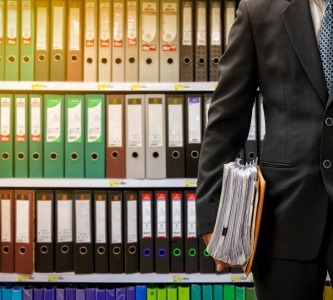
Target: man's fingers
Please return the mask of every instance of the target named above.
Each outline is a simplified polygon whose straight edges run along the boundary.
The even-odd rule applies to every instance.
[[[227,265],[221,261],[214,259],[216,264],[216,268],[217,272],[219,272],[223,270],[223,268]]]

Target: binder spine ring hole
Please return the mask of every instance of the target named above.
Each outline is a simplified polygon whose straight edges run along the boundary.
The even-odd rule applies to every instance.
[[[25,156],[24,153],[21,152],[17,154],[18,161],[19,160],[24,160]]]
[[[61,59],[61,55],[60,54],[56,54],[54,57],[55,61],[59,62]]]
[[[167,253],[168,252],[164,249],[162,248],[158,250],[158,255],[161,257],[165,257]]]
[[[199,57],[199,64],[201,64],[201,65],[205,63],[205,59],[201,57],[200,59]]]
[[[191,248],[188,252],[189,256],[191,257],[195,257],[197,253],[195,249],[193,248]]]
[[[120,247],[115,247],[113,249],[113,253],[116,255],[118,255],[122,252],[121,251]]]
[[[105,248],[103,247],[98,247],[97,252],[99,253],[97,254],[103,255],[105,252]]]
[[[190,64],[191,60],[189,57],[185,57],[183,61],[184,61],[185,64]]]
[[[87,252],[88,252],[86,247],[82,247],[79,249],[79,253],[83,255],[87,254]]]
[[[191,153],[191,157],[195,159],[197,159],[199,156],[199,152],[197,151],[192,151]]]
[[[106,58],[102,58],[101,61],[102,64],[107,64],[108,63],[108,59]]]
[[[40,154],[36,152],[35,151],[32,155],[32,159],[36,161],[40,159]]]
[[[173,251],[173,255],[177,257],[181,256],[182,252],[179,248],[175,248]]]
[[[135,58],[134,57],[130,57],[129,59],[129,63],[134,63],[135,62]]]
[[[10,63],[14,63],[16,59],[15,58],[15,57],[11,55],[11,56],[8,57],[8,62]]]
[[[61,247],[61,251],[64,255],[65,254],[69,252],[69,247],[65,245]]]
[[[134,246],[129,247],[129,250],[128,250],[130,254],[135,254],[136,252],[136,247]]]
[[[147,257],[151,256],[151,250],[149,248],[145,248],[147,249],[144,249],[143,254],[146,258]]]
[[[177,159],[181,156],[180,155],[179,151],[174,151],[172,153],[172,157],[175,159]]]
[[[72,63],[73,62],[77,62],[78,58],[77,55],[72,55],[71,58]]]
[[[57,153],[53,152],[50,154],[50,159],[53,161],[55,161],[58,157]]]
[[[116,58],[115,61],[116,64],[120,64],[122,62],[121,58]]]
[[[30,61],[30,57],[28,56],[24,56],[23,59],[24,64],[25,63],[29,63]]]
[[[2,159],[6,161],[7,160],[8,160],[10,156],[8,152],[4,152],[4,154],[3,152],[1,156],[2,158]]]
[[[152,59],[151,58],[148,58],[147,57],[146,62],[148,65],[152,63]]]
[[[219,58],[218,57],[214,57],[213,60],[213,62],[216,66],[218,64],[219,60]]]
[[[133,152],[132,155],[133,158],[136,158],[140,155],[136,152]]]
[[[24,253],[25,255],[26,251],[25,247],[20,247],[19,252],[19,253],[23,255]]]
[[[87,62],[88,64],[92,64],[93,63],[93,59],[89,57],[88,59],[87,57]]]
[[[172,64],[173,63],[173,59],[172,58],[168,58],[167,61],[168,64]]]
[[[207,251],[206,248],[203,252],[204,256],[206,257],[210,257],[210,255]]]
[[[44,254],[48,253],[48,247],[46,246],[42,246],[41,249],[41,253]]]
[[[74,152],[74,153],[71,154],[71,158],[74,162],[75,161],[78,159],[79,155],[78,154]]]
[[[7,254],[11,251],[10,250],[8,246],[4,246],[6,247],[3,247],[3,253]]]
[[[119,153],[117,151],[113,151],[111,154],[111,156],[113,159],[117,159],[119,157]]]
[[[46,58],[44,54],[42,54],[38,56],[38,61],[42,62],[45,61],[45,57]]]
[[[157,152],[153,152],[152,156],[155,158],[158,158],[159,157],[159,153]]]
[[[94,161],[98,160],[98,154],[94,152],[94,153],[91,154],[91,159]]]
[[[255,160],[255,153],[254,152],[250,152],[248,155],[249,159],[253,160],[254,158]]]

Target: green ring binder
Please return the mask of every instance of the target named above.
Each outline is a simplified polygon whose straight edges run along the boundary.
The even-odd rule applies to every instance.
[[[191,248],[191,250],[190,248],[188,252],[189,256],[193,257],[196,256],[197,252],[194,248]]]
[[[182,252],[181,249],[177,248],[176,247],[173,251],[173,255],[177,257],[181,256]]]
[[[206,257],[210,257],[210,255],[207,251],[206,248],[203,252],[204,256]]]

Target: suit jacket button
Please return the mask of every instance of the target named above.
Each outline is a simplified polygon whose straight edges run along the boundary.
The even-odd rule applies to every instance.
[[[324,168],[328,169],[331,168],[332,163],[331,162],[330,160],[324,160],[323,163]]]
[[[330,127],[333,125],[333,119],[330,117],[329,117],[325,119],[325,124]]]

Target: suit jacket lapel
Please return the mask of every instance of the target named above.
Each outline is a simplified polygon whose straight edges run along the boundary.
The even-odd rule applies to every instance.
[[[326,106],[328,98],[328,94],[319,51],[314,31],[310,9],[308,0],[293,0],[281,13],[282,18],[291,41],[297,55],[306,73],[315,89],[325,106]]]

